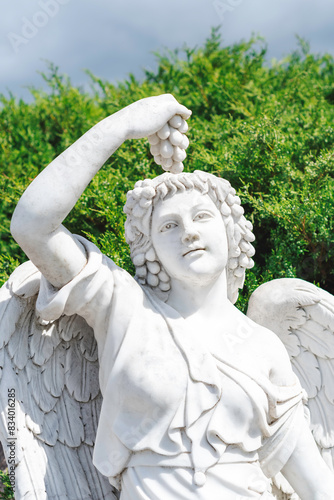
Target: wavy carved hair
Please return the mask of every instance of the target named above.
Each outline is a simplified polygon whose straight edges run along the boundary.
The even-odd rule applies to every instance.
[[[207,194],[212,200],[221,213],[226,229],[228,245],[227,282],[227,291],[229,300],[234,304],[238,296],[238,289],[243,287],[246,269],[252,268],[254,264],[252,257],[255,251],[251,243],[255,238],[252,232],[252,224],[244,217],[240,199],[228,181],[205,172],[196,171],[192,173],[183,173],[177,174],[165,173],[153,179],[147,179],[136,183],[134,189],[127,193],[127,201],[124,207],[124,211],[127,215],[125,226],[125,238],[130,247],[131,257],[136,269],[136,279],[140,284],[152,287],[166,301],[170,287],[170,279],[158,258],[153,247],[151,239],[151,218],[153,209],[158,200],[162,200],[168,195],[195,189],[203,195]]]

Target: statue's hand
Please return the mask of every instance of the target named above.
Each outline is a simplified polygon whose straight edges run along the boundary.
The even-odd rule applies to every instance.
[[[119,112],[124,120],[126,129],[127,130],[126,137],[128,139],[144,138],[155,133],[163,127],[173,116],[178,115],[182,116],[182,118],[187,119],[191,116],[191,111],[181,104],[170,94],[163,94],[165,95],[156,96],[142,99],[128,106]]]

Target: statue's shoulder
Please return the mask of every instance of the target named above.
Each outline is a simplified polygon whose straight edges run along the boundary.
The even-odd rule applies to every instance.
[[[245,338],[245,348],[253,358],[255,363],[258,363],[268,372],[271,382],[278,385],[289,385],[294,383],[295,377],[292,370],[289,355],[284,344],[276,334],[272,330],[257,323],[247,316],[241,313],[239,327],[236,333]]]

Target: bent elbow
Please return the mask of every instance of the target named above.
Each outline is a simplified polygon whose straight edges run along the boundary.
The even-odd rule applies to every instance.
[[[24,249],[25,243],[29,241],[32,237],[33,233],[34,233],[32,225],[27,216],[19,209],[21,208],[16,207],[11,220],[10,226],[10,230],[13,237],[16,242]]]
[[[10,231],[13,238],[18,242],[18,240],[20,237],[21,232],[22,224],[21,218],[17,216],[17,210],[15,210],[12,216],[10,224]]]

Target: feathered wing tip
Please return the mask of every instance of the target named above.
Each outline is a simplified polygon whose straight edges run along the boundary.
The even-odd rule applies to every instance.
[[[272,493],[276,499],[277,500],[299,500],[299,496],[295,493],[290,485],[281,473],[278,473],[272,480]]]
[[[40,325],[35,314],[35,306],[40,280],[40,274],[32,263],[27,262],[15,270],[8,281],[0,290],[0,435],[12,477],[15,481],[16,499],[46,500],[50,498],[76,500],[115,500],[119,495],[92,464],[92,455],[102,399],[99,388],[97,347],[92,330],[80,316],[64,317],[47,325]]]
[[[259,287],[252,295],[250,299],[247,314],[252,320],[276,333],[285,345],[290,357],[293,369],[308,395],[308,405],[311,429],[315,440],[326,463],[334,472],[334,320],[334,297],[326,291],[300,279],[286,279],[273,280]],[[280,489],[284,491],[284,486],[279,479]]]

